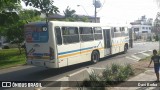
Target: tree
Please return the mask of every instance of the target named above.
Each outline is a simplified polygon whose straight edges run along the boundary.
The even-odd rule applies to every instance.
[[[71,7],[70,9],[68,5],[66,9],[65,10],[64,12],[63,10],[63,12],[65,16],[65,18],[73,18],[75,15],[76,10],[75,12],[75,10],[71,10]]]
[[[0,3],[0,36],[5,36],[8,40],[9,41],[13,43],[17,44],[18,48],[20,52],[21,55],[21,44],[24,40],[24,32],[23,28],[24,24],[25,24],[31,21],[35,21],[40,20],[40,13],[38,11],[32,10],[26,10],[20,11],[21,7],[20,4],[20,0],[1,0]]]
[[[16,18],[17,20],[18,16],[16,12],[16,11],[20,9],[20,0],[1,0],[0,3],[0,26],[3,26],[7,24],[7,25],[11,23],[13,23],[13,17],[15,19]]]
[[[154,25],[153,29],[155,34],[156,34],[160,33],[160,13],[158,12],[156,16],[156,19],[154,21]]]
[[[75,10],[71,10],[71,7],[70,9],[68,5],[66,9],[65,10],[64,12],[63,10],[63,12],[65,16],[65,21],[74,21],[78,18],[77,17],[75,14],[76,11]]]
[[[5,11],[11,11],[16,10],[20,8],[20,0],[1,0],[0,3],[0,13],[4,12]]]
[[[47,19],[49,14],[51,13],[55,13],[59,12],[58,8],[55,6],[53,4],[54,1],[52,0],[23,0],[21,1],[25,2],[26,6],[29,6],[27,5],[32,6],[40,10],[40,12],[46,15],[46,21],[49,21]]]
[[[20,0],[1,0],[0,3],[0,36],[5,35],[5,31],[7,26],[15,22],[13,21],[18,19],[18,16],[16,12],[18,10],[21,8],[20,4]]]
[[[19,18],[18,14],[15,12],[5,12],[5,11],[1,13],[0,16],[0,26],[8,26],[10,24],[14,23],[16,19],[17,21]]]
[[[12,43],[17,44],[20,54],[21,54],[21,47],[23,43],[24,39],[24,25],[28,23],[29,22],[37,21],[41,20],[40,15],[40,13],[35,11],[36,10],[22,10],[24,11],[19,11],[18,16],[19,16],[18,20],[16,20],[18,19],[14,20],[14,22],[6,27],[5,28],[5,35],[9,42],[10,41]]]
[[[20,19],[26,21],[28,24],[28,22],[37,21],[42,21],[44,19],[40,18],[41,13],[39,11],[35,10],[24,10],[19,12]]]
[[[12,44],[17,44],[20,54],[21,54],[21,49],[22,43],[24,40],[24,28],[23,30],[24,26],[23,28],[24,24],[25,24],[27,23],[23,20],[18,20],[16,23],[12,24],[9,26],[8,26],[6,34],[8,40],[11,41]]]
[[[82,17],[81,21],[86,22],[90,21],[89,20],[88,17],[84,16],[85,17]]]

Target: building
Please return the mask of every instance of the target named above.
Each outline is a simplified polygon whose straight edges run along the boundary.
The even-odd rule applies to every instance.
[[[151,32],[152,28],[152,25],[153,19],[149,18],[148,19],[144,16],[143,15],[140,19],[136,20],[135,21],[130,23],[131,25],[132,30],[134,34],[134,39],[147,39],[152,36],[152,30]]]
[[[95,17],[93,16],[79,15],[75,15],[76,19],[76,21],[81,22],[83,18],[87,18],[88,20],[88,22],[95,22]],[[51,14],[53,15],[49,15],[48,19],[51,20],[60,20],[61,21],[65,19],[65,16],[64,15],[56,14]],[[100,17],[97,17],[97,21],[96,19],[97,23],[100,23]]]

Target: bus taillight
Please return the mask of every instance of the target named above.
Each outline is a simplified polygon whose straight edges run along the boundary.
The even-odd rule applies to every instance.
[[[50,48],[50,60],[53,60],[54,58],[54,50],[51,46]]]

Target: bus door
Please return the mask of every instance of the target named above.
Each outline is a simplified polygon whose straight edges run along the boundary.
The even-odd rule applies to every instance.
[[[111,54],[111,40],[110,29],[103,29],[104,41],[105,55],[107,55]]]

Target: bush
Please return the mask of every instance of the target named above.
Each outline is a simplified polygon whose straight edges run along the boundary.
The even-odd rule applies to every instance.
[[[4,46],[3,49],[9,49],[9,46]]]
[[[130,64],[127,64],[124,69],[125,73],[126,74],[130,76],[130,75],[134,75],[133,69]]]
[[[115,64],[113,63],[111,67],[111,70],[113,74],[116,73],[118,73],[121,66],[117,64]]]
[[[96,86],[101,87],[101,86],[104,87],[107,85],[112,85],[119,84],[121,82],[125,81],[129,76],[134,75],[133,69],[132,68],[130,64],[125,65],[123,66],[116,64],[112,64],[110,68],[109,67],[105,67],[107,68],[103,71],[101,76],[94,73],[94,72],[90,75],[89,76],[89,80],[85,80],[83,84],[86,84],[83,86],[87,85],[92,87],[92,89],[90,90],[96,90],[95,88]],[[89,83],[86,82],[88,81]]]
[[[102,73],[102,75],[105,81],[112,81],[113,79],[111,78],[113,78],[111,69],[107,67]]]

